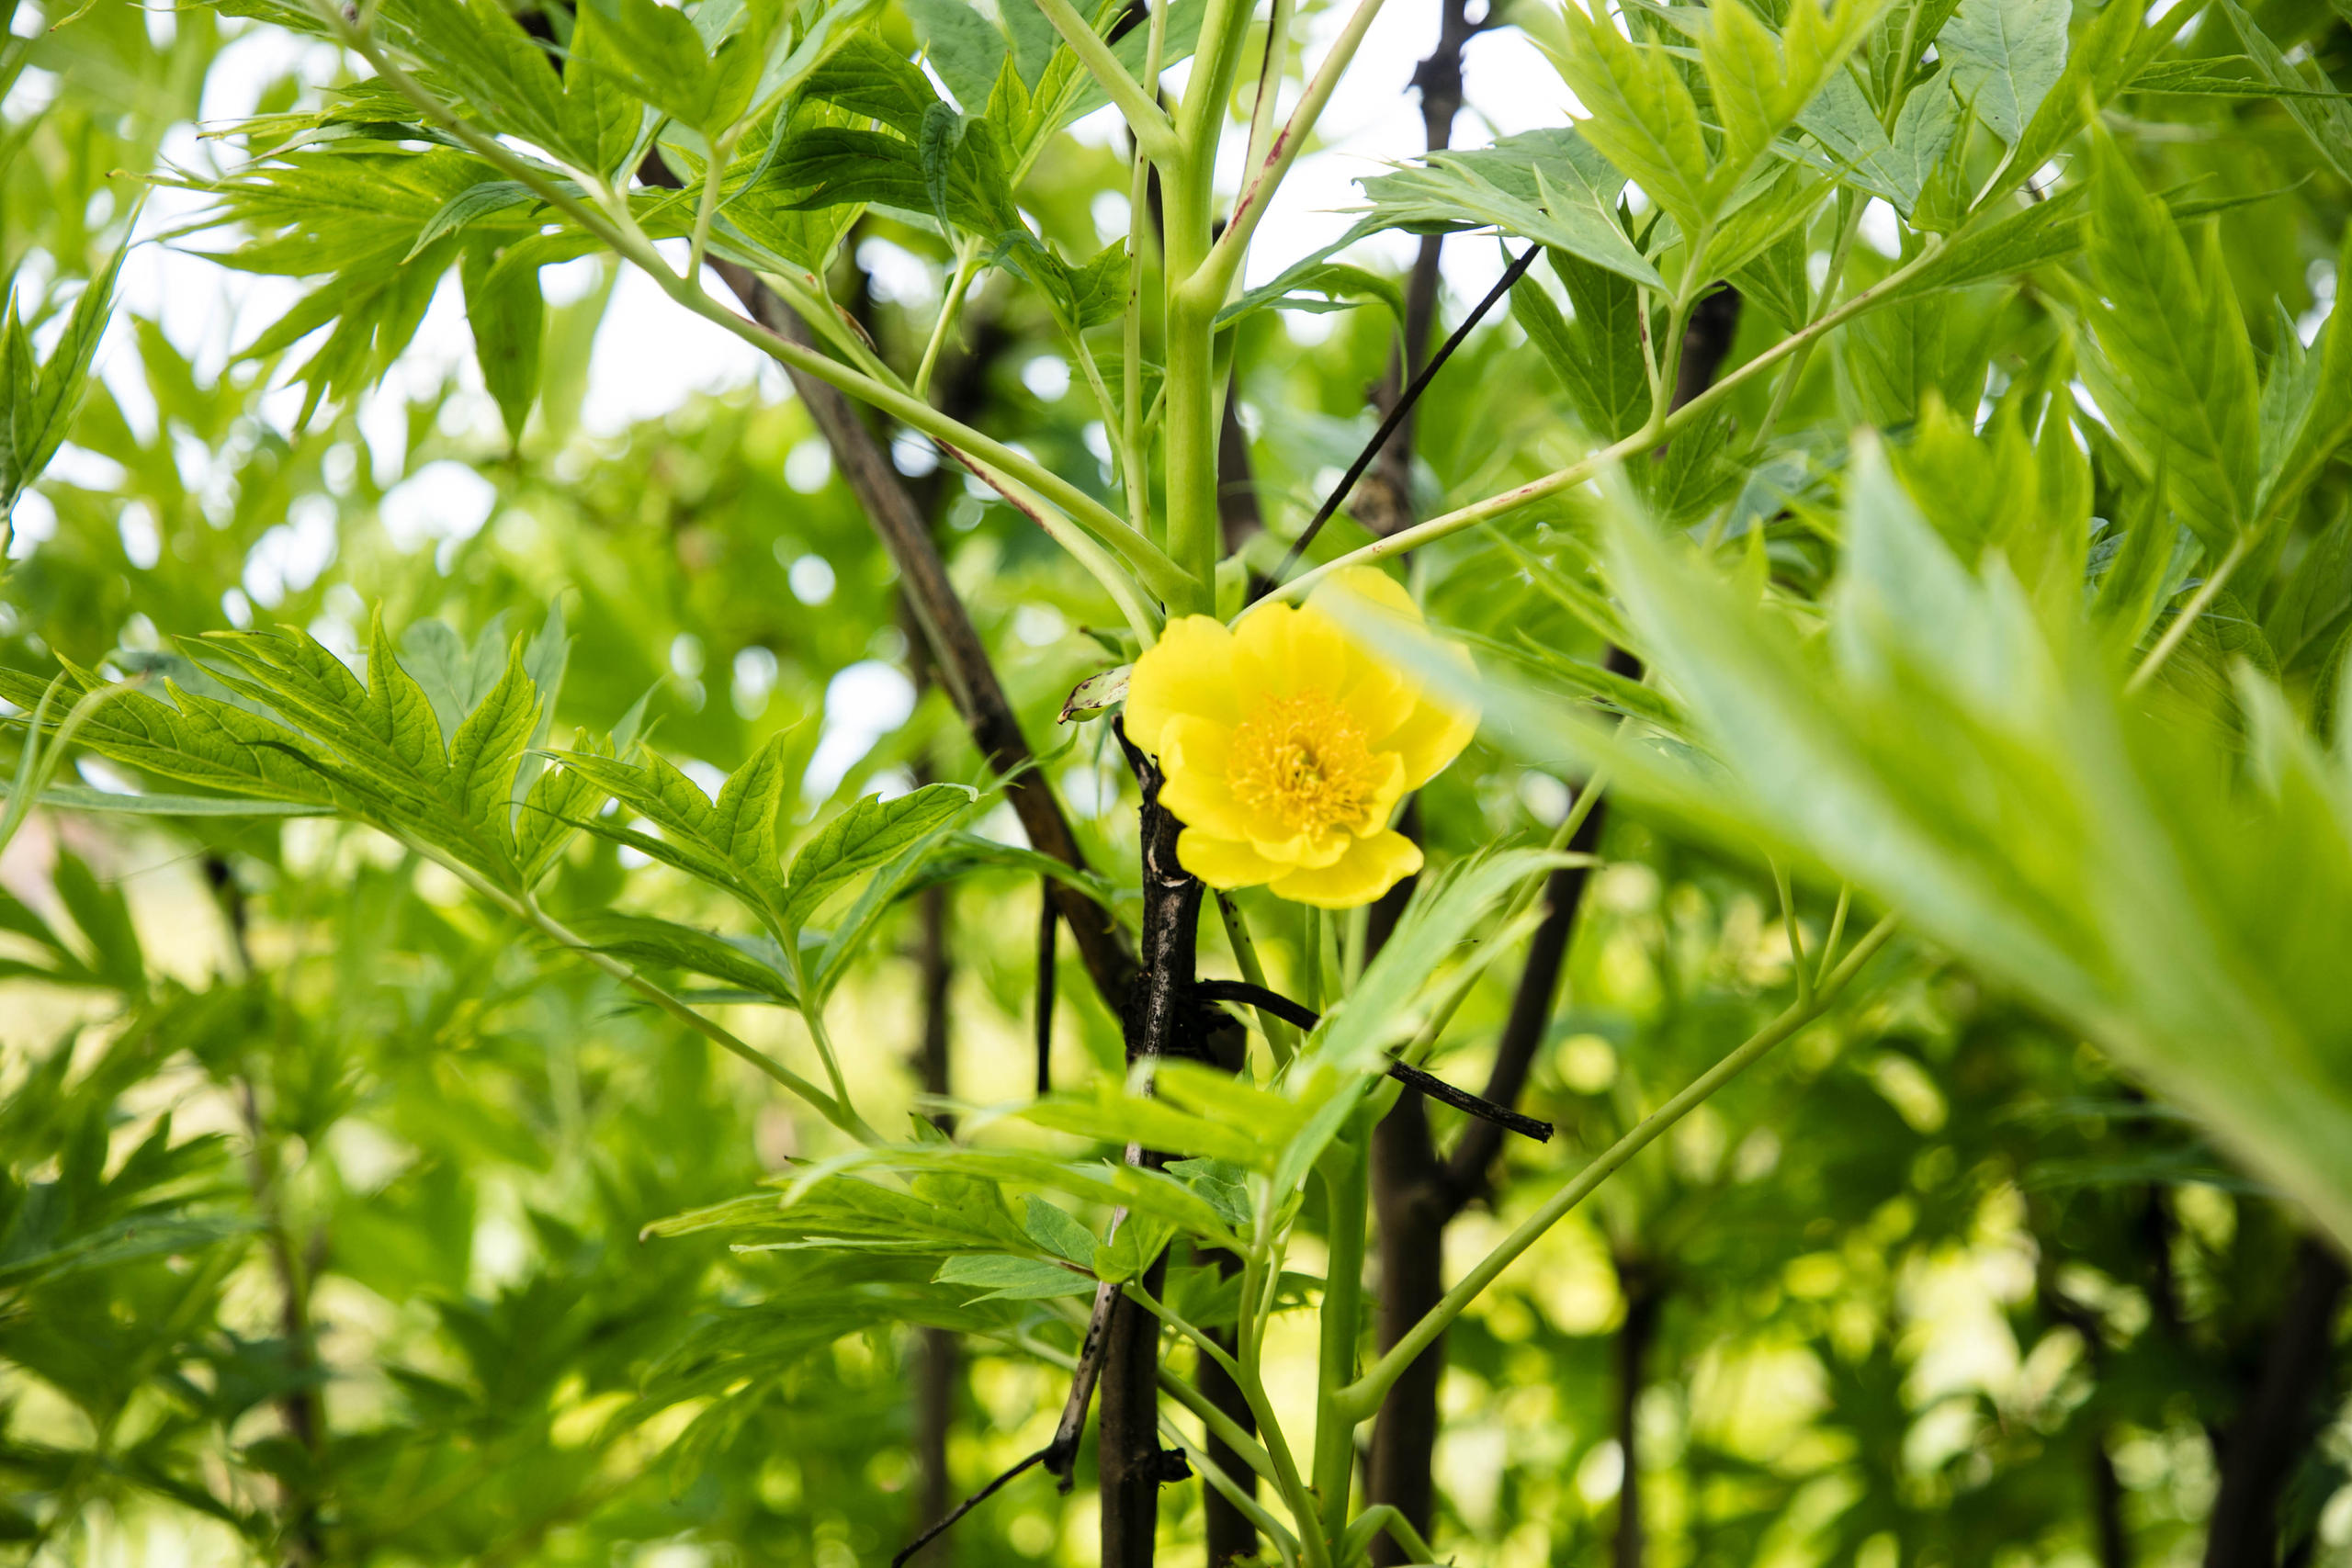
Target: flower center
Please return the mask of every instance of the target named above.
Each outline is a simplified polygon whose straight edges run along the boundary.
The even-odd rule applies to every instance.
[[[1234,729],[1227,778],[1236,801],[1247,810],[1272,815],[1292,832],[1315,832],[1360,821],[1377,785],[1380,772],[1362,729],[1328,694],[1265,697]]]

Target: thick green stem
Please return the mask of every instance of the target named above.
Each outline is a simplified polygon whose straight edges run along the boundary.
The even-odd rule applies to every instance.
[[[1354,1431],[1370,1412],[1357,1413],[1341,1397],[1353,1381],[1362,1325],[1362,1279],[1365,1250],[1369,1140],[1361,1130],[1348,1139],[1335,1143],[1321,1167],[1327,1200],[1329,1259],[1320,1317],[1318,1395],[1312,1475],[1324,1540],[1337,1544],[1347,1524],[1355,1453]]]
[[[1389,1387],[1461,1313],[1540,1238],[1619,1168],[1739,1073],[1818,1017],[1893,934],[1896,919],[1890,914],[1874,926],[1804,1004],[1792,1004],[1579,1171],[1481,1260],[1364,1375],[1331,1397],[1348,1416],[1362,1421],[1374,1413]]]

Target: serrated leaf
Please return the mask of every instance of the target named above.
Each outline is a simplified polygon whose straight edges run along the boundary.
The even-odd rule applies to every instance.
[[[2238,0],[2221,0],[2222,6],[2264,79],[2316,150],[2339,176],[2352,179],[2352,105],[2347,105],[2315,64],[2309,68],[2320,80],[2317,88],[2257,25]]]
[[[2063,73],[2068,51],[2070,7],[2064,0],[1962,0],[1936,40],[1939,54],[1951,64],[1953,90],[1962,101],[1972,105],[1979,119],[2005,142],[2014,144]]]
[[[2104,357],[2085,356],[2084,372],[2102,409],[2146,462],[2161,448],[2169,467],[2172,492],[2190,525],[2218,552],[2252,523],[2259,443],[2258,395],[2250,344],[2219,257],[2209,257],[2202,277],[2164,205],[2146,192],[2109,138],[2094,141],[2094,174],[2087,234],[2091,272],[2106,299],[2091,315]]]
[[[983,1292],[973,1300],[1033,1300],[1093,1292],[1096,1283],[1091,1273],[1077,1274],[1069,1268],[1030,1257],[984,1256],[951,1258],[942,1264],[934,1277],[934,1281],[977,1288]]]
[[[594,912],[568,918],[566,927],[597,949],[636,964],[682,969],[700,974],[796,1009],[800,1003],[779,964],[759,957],[749,946],[697,929],[653,917],[608,912]]]
[[[1043,1200],[1030,1198],[1024,1205],[1023,1230],[1045,1250],[1082,1268],[1091,1268],[1098,1242],[1094,1233],[1066,1212]]]
[[[862,874],[891,861],[924,837],[958,821],[978,795],[967,786],[940,784],[927,785],[893,799],[867,795],[829,821],[793,857],[785,907],[787,919],[796,925],[808,919],[830,898]]]
[[[1615,212],[1626,179],[1577,129],[1531,130],[1505,138],[1485,150],[1430,153],[1423,162],[1360,182],[1373,206],[1349,239],[1376,228],[1397,227],[1423,233],[1490,226],[1560,249],[1649,288],[1664,288],[1654,266],[1626,233]]]

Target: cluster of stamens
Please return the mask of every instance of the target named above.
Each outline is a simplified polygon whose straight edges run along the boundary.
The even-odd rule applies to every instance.
[[[1377,784],[1378,771],[1362,728],[1336,701],[1322,694],[1267,697],[1234,728],[1227,769],[1228,784],[1238,804],[1247,810],[1271,814],[1292,832],[1317,832],[1335,826],[1352,826],[1363,818]]]

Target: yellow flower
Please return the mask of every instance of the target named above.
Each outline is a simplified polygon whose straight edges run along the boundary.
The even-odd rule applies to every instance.
[[[1352,640],[1330,613],[1331,596],[1342,594],[1420,626],[1420,613],[1399,585],[1374,570],[1356,568],[1333,575],[1298,608],[1286,604],[1260,607],[1233,628],[1207,616],[1179,617],[1133,668],[1124,719],[1130,740],[1158,759],[1165,778],[1159,799],[1185,825],[1177,850],[1182,866],[1215,888],[1267,885],[1279,897],[1326,908],[1350,908],[1374,900],[1423,863],[1419,847],[1387,826],[1398,801],[1451,763],[1476,728],[1475,713],[1432,699],[1408,673]],[[1437,643],[1441,655],[1469,662],[1463,649]]]

